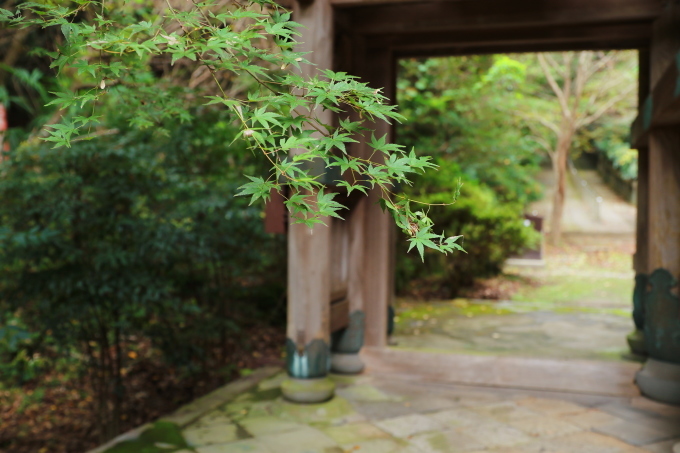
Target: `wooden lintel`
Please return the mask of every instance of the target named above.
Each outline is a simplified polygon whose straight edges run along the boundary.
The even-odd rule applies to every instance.
[[[505,53],[519,53],[552,52],[598,50],[606,51],[613,50],[629,50],[645,45],[645,41],[638,40],[610,41],[596,40],[598,41],[583,41],[569,42],[565,41],[551,42],[501,43],[486,43],[459,45],[453,44],[446,46],[438,46],[418,48],[394,49],[394,55],[398,58],[411,58],[460,56],[465,55],[481,55]]]
[[[678,52],[675,59],[669,62],[668,66],[654,87],[651,93],[646,100],[638,118],[633,122],[631,134],[632,137],[631,142],[633,147],[644,147],[650,130],[654,128],[676,125],[680,126],[680,52]]]
[[[624,49],[648,47],[651,37],[651,28],[649,24],[611,24],[609,25],[591,25],[568,27],[548,27],[510,28],[487,30],[453,30],[445,32],[435,32],[404,34],[390,34],[373,37],[370,41],[371,47],[391,49],[398,57],[417,56],[427,56],[534,51],[614,49]]]
[[[526,26],[547,25],[551,26],[589,24],[634,23],[652,23],[662,12],[662,0],[524,0],[520,2],[511,2],[504,0],[394,2],[379,4],[364,0],[357,3],[349,3],[349,0],[331,0],[337,11],[348,14],[353,32],[367,35],[460,29],[489,29],[506,26]]]

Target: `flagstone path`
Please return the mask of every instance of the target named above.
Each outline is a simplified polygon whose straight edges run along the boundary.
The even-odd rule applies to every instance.
[[[194,419],[183,419],[171,416],[147,428],[133,440],[120,443],[106,451],[120,453],[154,453],[163,452],[186,453],[351,453],[455,453],[459,452],[514,453],[678,453],[680,440],[680,408],[662,405],[640,397],[619,397],[449,385],[401,380],[393,377],[362,375],[355,377],[332,376],[338,387],[336,396],[327,403],[312,405],[295,405],[282,400],[279,387],[285,375],[280,373],[222,403],[219,392],[204,399],[204,403],[212,398],[220,403]]]
[[[452,301],[441,301],[429,303],[401,301],[397,306],[397,327],[391,343],[398,349],[535,357],[622,360],[632,359],[625,338],[633,328],[630,305],[627,301],[609,306],[604,305],[553,304],[548,302],[492,301],[456,299]]]

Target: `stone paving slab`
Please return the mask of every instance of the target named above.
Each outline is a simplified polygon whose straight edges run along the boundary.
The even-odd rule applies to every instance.
[[[370,373],[375,376],[381,376],[387,379],[394,377],[419,381],[423,380],[454,384],[551,391],[634,397],[640,394],[633,382],[635,374],[641,367],[636,363],[595,361],[591,360],[568,360],[537,358],[436,353],[378,348],[363,348],[362,355]]]
[[[638,396],[608,396],[454,385],[422,381],[418,382],[367,374],[355,378],[336,376],[337,396],[323,404],[298,405],[283,401],[278,387],[285,376],[281,373],[245,390],[229,401],[221,400],[219,404],[206,404],[207,410],[202,414],[195,414],[191,422],[177,427],[173,443],[157,439],[146,447],[141,443],[144,433],[125,448],[116,448],[117,453],[243,453],[580,453],[680,453],[680,409],[650,401]]]

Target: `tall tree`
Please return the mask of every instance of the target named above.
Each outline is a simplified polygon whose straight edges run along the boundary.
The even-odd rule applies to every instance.
[[[550,224],[551,230],[549,240],[554,244],[560,240],[566,190],[567,161],[574,139],[580,130],[594,124],[606,114],[620,113],[634,107],[635,98],[637,61],[634,52],[606,52],[580,51],[582,52],[541,53],[536,56],[540,71],[536,71],[534,78],[537,83],[528,85],[533,92],[529,102],[517,111],[532,132],[534,141],[546,151],[551,158],[556,180]]]

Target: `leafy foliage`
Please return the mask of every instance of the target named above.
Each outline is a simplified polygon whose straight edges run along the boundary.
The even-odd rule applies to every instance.
[[[441,259],[430,255],[423,266],[411,257],[399,252],[397,263],[398,291],[408,291],[421,284],[433,287],[428,293],[449,297],[476,278],[498,273],[505,258],[522,249],[531,241],[532,234],[523,227],[523,205],[540,197],[540,189],[533,176],[542,158],[533,142],[527,139],[520,119],[508,113],[506,107],[522,101],[520,90],[526,75],[526,65],[506,56],[469,56],[450,58],[401,60],[398,87],[399,111],[410,120],[399,126],[398,139],[402,145],[413,146],[435,156],[440,169],[436,175],[415,178],[413,186],[404,188],[407,197],[429,205],[423,219],[445,229],[459,232],[463,236],[454,240],[461,246],[463,238],[475,247],[466,247],[467,255],[456,254],[455,259]],[[457,204],[449,205],[449,199],[458,199]]]
[[[637,110],[631,109],[623,109],[619,112],[603,117],[602,120],[585,129],[579,134],[575,147],[576,151],[583,153],[597,153],[599,158],[609,159],[623,180],[631,181],[637,179],[638,163],[638,151],[630,148],[629,137],[631,123]]]
[[[455,259],[442,255],[428,253],[424,265],[412,255],[403,253],[404,246],[400,246],[400,251],[397,255],[397,290],[402,293],[415,293],[444,298],[455,297],[459,290],[473,283],[474,279],[492,276],[500,272],[507,257],[522,251],[525,247],[533,245],[538,238],[534,230],[524,225],[522,204],[501,201],[491,188],[473,180],[464,180],[460,198],[455,205],[435,206],[452,196],[457,189],[451,182],[463,172],[456,164],[442,159],[437,162],[441,168],[435,177],[419,178],[414,181],[414,189],[408,191],[410,196],[434,205],[428,213],[428,217],[438,225],[461,232],[466,241],[474,242],[474,247],[466,247],[467,253],[456,255]]]
[[[298,25],[290,20],[291,15],[272,0],[259,0],[243,5],[237,2],[225,5],[215,0],[187,2],[187,6],[148,9],[126,3],[80,0],[74,4],[64,3],[49,5],[30,2],[20,4],[16,12],[3,11],[0,19],[12,25],[60,29],[64,42],[55,50],[47,53],[53,59],[52,66],[61,74],[68,72],[79,81],[78,88],[55,91],[52,103],[63,112],[63,120],[51,125],[47,139],[57,147],[69,147],[74,140],[88,138],[100,125],[102,107],[135,109],[128,119],[135,128],[155,128],[157,133],[169,133],[163,126],[168,120],[186,122],[192,118],[191,107],[197,102],[193,90],[155,78],[152,69],[154,57],[171,66],[178,64],[208,73],[218,91],[203,94],[203,103],[228,109],[252,151],[267,159],[271,167],[266,177],[252,176],[239,193],[254,201],[268,198],[271,189],[287,195],[285,203],[294,221],[311,226],[331,216],[339,217],[343,206],[334,200],[337,193],[326,191],[317,168],[339,167],[340,177],[334,182],[350,191],[378,190],[387,202],[383,205],[397,218],[407,216],[411,243],[425,245],[445,253],[455,249],[445,237],[430,236],[431,224],[418,221],[418,214],[408,209],[406,200],[396,198],[392,190],[395,184],[409,184],[409,176],[433,167],[429,157],[420,157],[379,137],[368,139],[370,123],[377,121],[400,121],[402,117],[380,92],[346,73],[320,70],[307,78],[302,67],[310,64],[305,55],[295,50]],[[248,77],[252,83],[246,97],[232,96],[223,84],[224,74]],[[347,148],[365,135],[374,159],[365,159],[352,155]],[[339,125],[326,124],[323,114],[327,110],[340,116]],[[353,112],[358,120],[350,120]]]
[[[501,200],[524,203],[539,199],[541,192],[533,177],[542,156],[536,152],[536,145],[528,137],[520,119],[512,114],[512,107],[525,99],[520,89],[525,80],[526,66],[506,56],[501,55],[401,60],[397,96],[401,113],[410,120],[398,127],[398,139],[401,144],[419,149],[431,155],[458,163],[462,174],[467,180],[478,181],[494,190]]]
[[[56,153],[43,145],[27,146],[12,151],[0,165],[3,177],[0,181],[0,268],[0,311],[20,315],[21,327],[38,337],[48,337],[60,355],[73,355],[88,373],[98,399],[99,432],[103,440],[118,432],[121,402],[125,394],[126,347],[138,338],[149,338],[171,364],[192,372],[200,370],[212,347],[228,348],[226,339],[250,323],[249,318],[266,310],[275,313],[271,302],[282,298],[285,276],[285,257],[282,239],[269,237],[262,231],[260,208],[246,206],[245,200],[232,197],[238,188],[228,177],[244,169],[258,171],[249,153],[239,141],[227,147],[237,133],[227,120],[215,115],[203,115],[162,141],[149,132],[131,132],[76,142]],[[37,352],[31,341],[23,347],[4,352],[0,346],[0,354],[20,357],[21,350]],[[12,339],[0,343],[12,348]],[[249,304],[237,305],[246,298]],[[6,331],[12,324],[2,326]]]

